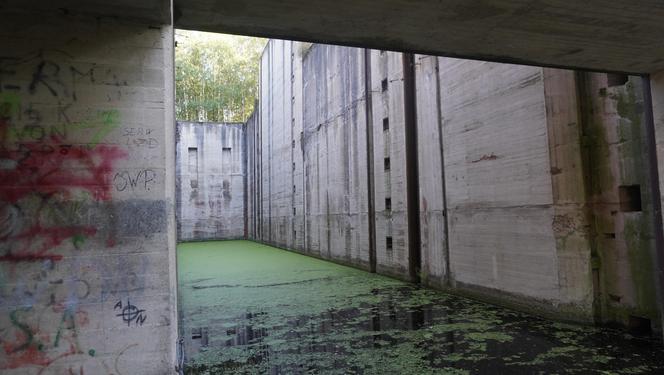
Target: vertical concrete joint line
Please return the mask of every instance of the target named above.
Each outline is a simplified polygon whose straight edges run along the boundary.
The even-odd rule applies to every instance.
[[[248,239],[248,175],[249,171],[248,160],[247,140],[248,134],[247,129],[247,125],[251,118],[247,122],[246,120],[242,129],[242,162],[243,184],[243,213],[244,235],[244,240]]]
[[[375,216],[375,202],[374,181],[373,164],[374,160],[373,149],[373,112],[371,86],[371,49],[364,49],[365,87],[365,99],[366,133],[367,162],[368,194],[368,219],[369,241],[369,254],[370,272],[376,273],[376,239]]]
[[[403,66],[404,110],[405,140],[406,170],[407,211],[408,233],[408,249],[409,271],[410,279],[417,284],[421,281],[420,273],[421,265],[421,243],[419,197],[419,181],[418,164],[416,98],[414,54],[405,52],[402,56],[403,60]]]
[[[650,186],[652,201],[653,227],[655,240],[656,258],[656,289],[659,301],[659,309],[661,326],[664,327],[664,232],[662,216],[660,182],[658,166],[657,149],[656,132],[654,120],[654,110],[652,98],[651,84],[651,80],[650,76],[643,76],[644,101],[645,109],[644,113],[645,119],[644,123],[647,148],[647,155],[649,162]]]
[[[597,225],[596,198],[593,192],[592,187],[595,182],[593,174],[589,173],[598,161],[589,148],[593,146],[585,140],[592,136],[590,126],[593,120],[589,117],[592,110],[591,96],[588,89],[588,73],[583,71],[575,71],[575,82],[577,98],[578,114],[582,142],[581,146],[582,166],[584,179],[583,181],[585,193],[585,208],[584,213],[589,224],[589,228],[588,232],[590,249],[592,286],[593,292],[592,310],[593,320],[597,323],[601,323],[603,320],[605,305],[604,295],[602,292],[602,273],[598,265],[599,253],[598,233]]]
[[[288,120],[290,131],[290,140],[289,144],[290,148],[290,166],[295,165],[294,154],[294,150],[292,146],[294,139],[294,82],[293,78],[294,72],[293,66],[294,62],[293,53],[293,48],[294,42],[290,41],[289,55],[289,64],[290,72],[289,76],[290,88],[290,93],[289,97],[290,101],[290,115]],[[297,243],[296,238],[293,234],[295,230],[296,222],[296,215],[291,211],[290,232],[288,235],[291,239],[290,244],[291,242],[293,248],[297,249]],[[291,193],[291,210],[296,206],[296,195],[293,190]],[[295,169],[290,167],[291,182],[291,186],[295,186]]]
[[[441,95],[440,72],[440,62],[439,57],[435,57],[436,103],[439,147],[441,168],[441,186],[444,232],[443,255],[444,263],[444,279],[443,281],[445,286],[450,286],[451,282],[450,268],[449,224],[446,187],[445,164],[444,148],[443,129]]]
[[[272,47],[268,52],[268,75],[269,73],[268,88],[269,92],[268,97],[270,101],[269,111],[268,138],[268,238],[267,240],[270,244],[272,240],[272,174],[272,157],[273,159],[272,150],[273,142],[272,135],[274,108],[274,100],[272,80],[272,71],[274,68]]]

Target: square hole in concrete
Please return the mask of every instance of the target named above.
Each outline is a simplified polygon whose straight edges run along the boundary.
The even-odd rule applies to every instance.
[[[207,346],[209,342],[208,328],[206,327],[201,327],[203,328],[198,328],[192,329],[192,340],[200,340],[200,345],[203,346]]]
[[[391,198],[387,197],[389,198],[385,198],[385,210],[391,210]]]
[[[609,87],[620,86],[621,86],[627,83],[629,79],[629,75],[619,74],[607,74],[607,83]]]
[[[619,190],[620,210],[623,212],[629,212],[642,211],[642,205],[641,196],[640,185],[630,185],[626,186],[619,186]]]
[[[389,118],[387,117],[386,116],[383,120],[383,129],[384,131],[388,131],[389,129]]]
[[[385,171],[389,171],[391,167],[391,164],[390,159],[391,158],[387,157],[385,158],[384,159],[384,169]]]
[[[387,78],[384,78],[381,82],[381,88],[383,92],[387,91],[388,89],[388,82]]]
[[[393,248],[393,241],[391,236],[387,236],[386,239],[386,249],[388,250],[392,250]]]

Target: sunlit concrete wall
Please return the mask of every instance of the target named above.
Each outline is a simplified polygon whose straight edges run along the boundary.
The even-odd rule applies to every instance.
[[[406,279],[409,274],[408,231],[406,193],[405,127],[404,106],[403,63],[402,54],[392,52],[372,50],[370,54],[370,61],[366,62],[370,65],[371,82],[370,89],[372,103],[373,165],[376,234],[376,271]]]
[[[503,298],[534,309],[541,303],[554,305],[584,320],[591,320],[590,248],[585,242],[585,254],[572,260],[577,263],[574,287],[582,292],[570,297],[562,287],[564,262],[559,259],[558,246],[566,246],[565,242],[559,242],[556,235],[557,220],[552,182],[552,167],[549,153],[548,122],[545,93],[544,69],[540,68],[450,59],[439,59],[440,105],[448,229],[449,282],[453,287],[488,298]]]
[[[176,146],[176,181],[178,241],[203,240],[238,239],[245,237],[245,180],[246,176],[245,125],[241,123],[203,123],[178,121],[177,125]]]
[[[368,241],[366,197],[367,193],[365,119],[363,100],[364,96],[362,54],[361,50],[283,41],[271,40],[262,55],[261,85],[261,98],[272,98],[260,101],[260,110],[248,131],[248,136],[252,143],[248,157],[250,168],[248,180],[258,195],[254,207],[249,210],[249,233],[255,233],[256,238],[271,244],[307,252],[313,255],[368,267]]]
[[[260,164],[262,178],[259,182],[261,192],[259,206],[260,211],[258,227],[263,239],[278,246],[294,248],[297,240],[297,230],[295,226],[293,207],[295,203],[294,193],[302,192],[301,183],[299,188],[295,186],[295,171],[293,167],[299,155],[293,147],[294,132],[293,121],[294,106],[292,88],[292,43],[288,41],[273,41],[266,46],[261,59],[260,96],[274,98],[268,101],[259,101],[260,114],[257,120],[261,153]]]
[[[3,10],[0,23],[0,243],[0,374],[137,374],[165,374],[173,369],[175,298],[171,290],[174,240],[173,211],[174,202],[171,147],[174,143],[172,41],[173,32],[170,27],[124,22],[113,19],[34,11],[28,14]]]
[[[657,329],[657,308],[653,267],[654,249],[649,221],[648,165],[644,155],[640,79],[551,69],[415,55],[415,93],[404,93],[402,54],[382,51],[369,51],[367,61],[361,49],[271,41],[262,59],[261,110],[255,116],[260,135],[248,135],[260,140],[249,153],[260,154],[261,162],[248,176],[262,186],[256,192],[263,208],[249,210],[250,221],[257,215],[263,229],[251,233],[261,241],[366,268],[370,257],[368,205],[372,193],[375,210],[375,251],[377,272],[407,279],[410,270],[406,203],[404,94],[416,96],[420,204],[421,280],[425,284],[548,315],[584,321],[613,322],[628,325],[634,317],[649,319]],[[289,226],[300,215],[298,193],[304,188],[305,228]],[[639,210],[625,209],[625,187],[642,202]],[[281,214],[290,204],[293,221],[285,221]],[[304,186],[298,182],[300,163],[304,163]],[[303,228],[305,244],[296,242]],[[302,137],[296,137],[300,120],[303,128]],[[368,187],[368,179],[374,179],[373,192]],[[373,134],[369,144],[363,134]],[[374,170],[367,176],[369,162]]]
[[[368,243],[366,153],[366,120],[364,100],[363,69],[363,50],[314,44],[303,58],[302,80],[303,84],[303,133],[301,144],[304,161],[304,186],[306,227],[305,250],[327,258],[364,266],[368,265]]]

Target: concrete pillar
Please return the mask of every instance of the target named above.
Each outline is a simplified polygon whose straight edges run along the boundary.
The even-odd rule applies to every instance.
[[[36,13],[3,9],[0,15],[1,50],[0,81],[0,243],[0,340],[5,348],[0,356],[0,374],[75,373],[103,373],[108,372],[164,374],[174,369],[176,333],[174,202],[173,28],[117,19],[47,11],[38,14],[43,21],[31,28]],[[27,333],[35,339],[24,340]]]
[[[660,305],[660,319],[664,324],[664,310],[663,305],[664,299],[662,296],[664,292],[664,251],[663,244],[661,208],[662,198],[661,192],[664,185],[664,71],[650,75],[649,84],[644,85],[646,90],[650,89],[652,112],[646,108],[646,116],[651,113],[653,117],[646,119],[646,134],[650,135],[649,144],[650,148],[648,151],[651,159],[651,163],[656,163],[657,167],[656,171],[658,179],[658,183],[653,183],[652,187],[653,193],[659,193],[659,207],[655,206],[656,217],[654,219],[657,257],[656,271],[658,284],[657,287]],[[648,105],[648,99],[645,104]]]
[[[580,321],[592,321],[593,283],[591,269],[591,252],[587,231],[580,228],[588,228],[590,224],[586,212],[586,195],[584,181],[580,115],[578,111],[578,96],[576,92],[576,80],[574,71],[544,68],[543,73],[547,130],[547,136],[551,169],[553,224],[553,234],[555,238],[559,284],[559,299],[563,305],[568,306],[569,317]]]

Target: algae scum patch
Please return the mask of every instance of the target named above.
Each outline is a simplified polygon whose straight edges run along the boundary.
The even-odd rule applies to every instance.
[[[306,373],[411,374],[586,373],[619,374],[664,373],[664,358],[661,344],[651,339],[633,337],[622,332],[554,323],[516,312],[426,289],[377,275],[247,241],[184,243],[178,246],[180,325],[185,347],[186,374],[302,374]]]

